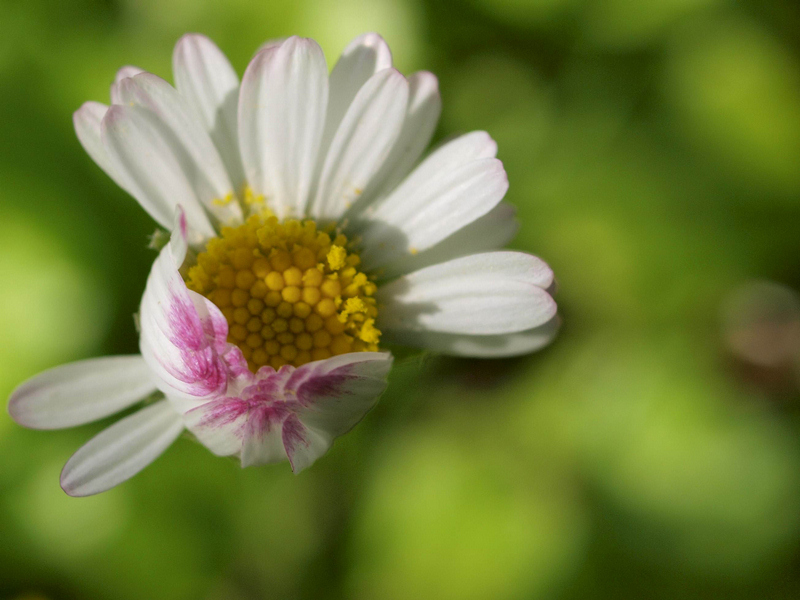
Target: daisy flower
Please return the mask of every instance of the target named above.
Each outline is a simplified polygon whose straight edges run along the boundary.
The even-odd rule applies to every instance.
[[[51,369],[22,384],[11,396],[8,412],[21,425],[37,429],[63,428],[93,422],[140,403],[141,407],[98,434],[72,456],[61,474],[61,487],[72,496],[96,494],[125,481],[156,459],[186,429],[215,455],[238,457],[243,466],[289,461],[295,473],[310,465],[365,416],[383,392],[393,360],[386,344],[412,346],[460,356],[497,357],[533,352],[551,340],[557,327],[556,305],[547,291],[554,278],[546,263],[525,253],[500,250],[516,232],[513,208],[502,202],[509,184],[494,141],[485,132],[472,132],[448,141],[420,160],[436,126],[441,106],[436,76],[424,71],[406,77],[393,68],[390,50],[380,36],[368,33],[352,41],[329,74],[322,50],[313,40],[294,37],[265,45],[250,62],[241,82],[224,54],[204,35],[186,35],[177,43],[173,57],[174,85],[132,66],[120,69],[111,88],[111,106],[88,101],[73,116],[78,139],[93,160],[171,234],[149,273],[139,311],[140,355],[96,358]]]

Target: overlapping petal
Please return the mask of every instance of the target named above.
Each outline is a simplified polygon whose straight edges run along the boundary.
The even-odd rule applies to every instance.
[[[375,33],[366,33],[357,37],[346,47],[330,73],[329,84],[329,99],[326,114],[324,131],[320,145],[320,151],[316,166],[315,180],[319,178],[326,157],[332,141],[346,113],[359,91],[374,74],[392,66],[392,57],[390,49],[381,36]]]
[[[348,213],[352,216],[358,215],[361,211],[377,199],[384,197],[390,192],[405,178],[422,155],[429,144],[436,127],[441,111],[441,97],[439,91],[437,78],[430,72],[422,71],[413,74],[408,78],[409,86],[409,95],[406,114],[399,137],[379,172],[374,175],[367,188]]]
[[[73,115],[73,122],[76,134],[82,146],[97,165],[123,189],[134,196],[131,190],[134,186],[125,180],[124,175],[115,171],[101,137],[101,125],[109,107],[103,103],[89,101],[83,104]]]
[[[546,323],[534,328],[514,333],[495,335],[473,335],[446,333],[431,331],[396,330],[391,332],[389,336],[394,343],[419,347],[449,355],[482,358],[499,358],[522,355],[537,351],[548,345],[557,335],[560,325],[560,319],[556,316]]]
[[[141,356],[96,359],[53,369],[21,385],[11,398],[9,410],[18,423],[35,428],[67,427],[114,414],[159,388],[168,398],[142,409],[97,435],[71,458],[62,472],[62,486],[71,496],[98,493],[125,480],[156,459],[187,426],[215,455],[239,455],[242,467],[288,460],[298,473],[328,451],[334,440],[360,421],[383,393],[393,357],[385,352],[355,352],[305,364],[250,372],[240,348],[227,342],[228,320],[210,300],[188,289],[181,275],[190,245],[196,252],[225,225],[238,225],[248,209],[234,198],[262,200],[280,218],[309,216],[325,224],[335,222],[359,242],[360,266],[379,283],[377,325],[385,342],[416,346],[454,355],[486,357],[512,356],[537,350],[553,340],[560,322],[549,290],[554,274],[542,260],[519,252],[499,251],[517,231],[513,207],[501,202],[509,185],[494,141],[484,132],[473,132],[447,142],[417,165],[435,129],[442,108],[437,78],[423,71],[406,78],[393,68],[390,50],[381,37],[370,32],[351,41],[329,76],[323,53],[315,41],[294,37],[265,43],[248,66],[241,84],[226,57],[207,37],[193,33],[180,39],[172,56],[176,87],[135,67],[122,67],[111,86],[112,107],[87,102],[74,115],[75,128],[82,145],[99,166],[136,199],[165,228],[178,216],[170,242],[159,254],[148,278],[139,313]]]
[[[473,132],[447,143],[425,160],[386,198],[364,211],[363,222],[356,226],[361,233],[363,246],[362,259],[366,268],[375,269],[408,255],[427,250],[490,211],[502,200],[508,188],[508,181],[502,163],[493,157],[496,151],[496,143],[484,132]]]
[[[346,47],[330,73],[330,94],[322,146],[323,152],[327,150],[344,116],[362,87],[375,73],[392,67],[392,57],[390,49],[381,36],[375,33],[366,33],[356,38]]]
[[[384,163],[399,136],[405,117],[407,107],[409,88],[407,80],[395,69],[383,69],[371,77],[359,90],[337,129],[323,162],[315,196],[309,212],[314,217],[323,221],[338,220],[358,198]]]
[[[219,222],[226,224],[241,222],[242,213],[238,203],[226,201],[234,194],[234,188],[220,155],[208,134],[197,119],[193,110],[181,94],[164,80],[150,73],[141,73],[133,77],[124,78],[118,85],[118,94],[123,104],[133,106],[140,106],[151,112],[150,119],[161,134],[164,143],[199,203]]]
[[[177,206],[182,206],[192,233],[191,243],[197,244],[215,235],[215,231],[196,194],[188,175],[189,164],[177,149],[177,141],[168,127],[149,110],[140,106],[124,106],[114,105],[107,112],[102,122],[102,139],[114,171],[120,174],[129,185],[128,190],[154,219],[165,228],[170,228]]]
[[[503,248],[511,241],[518,231],[519,225],[515,218],[516,210],[514,206],[506,202],[501,202],[488,213],[462,228],[427,250],[413,254],[405,253],[398,259],[382,267],[379,272],[381,279],[385,280],[459,257]]]
[[[495,335],[519,332],[542,325],[555,315],[557,305],[545,290],[553,282],[552,270],[538,258],[520,252],[498,251],[467,256],[425,268],[399,278],[379,289],[377,295],[378,301],[385,305],[379,315],[378,327],[386,333],[396,330],[427,331],[473,335]]]
[[[306,468],[329,449],[335,438],[350,430],[375,404],[386,387],[386,378],[393,362],[389,353],[360,352],[343,355],[297,367],[284,366],[277,372],[268,367],[262,368],[256,376],[257,381],[241,390],[238,396],[217,398],[187,412],[185,416],[186,426],[213,452],[220,455],[240,454],[242,466],[279,462],[288,458],[295,473]]]
[[[211,40],[201,34],[187,34],[178,41],[173,52],[173,72],[176,88],[194,112],[198,120],[210,136],[218,151],[237,193],[247,184],[239,151],[238,132],[238,113],[239,79],[227,58]]]

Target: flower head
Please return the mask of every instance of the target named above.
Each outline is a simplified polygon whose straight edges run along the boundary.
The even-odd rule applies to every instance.
[[[528,254],[500,250],[516,232],[513,209],[502,201],[509,184],[492,139],[484,132],[472,132],[447,142],[420,161],[441,113],[437,79],[425,71],[405,77],[392,67],[390,50],[379,36],[368,33],[351,42],[329,75],[323,52],[314,41],[295,37],[265,45],[252,60],[241,82],[222,52],[203,35],[186,35],[177,43],[173,59],[174,85],[134,67],[121,68],[111,88],[111,107],[88,101],[73,116],[77,135],[88,154],[162,226],[172,231],[169,243],[160,251],[147,280],[139,314],[141,355],[92,359],[52,369],[21,385],[10,398],[9,413],[21,425],[43,429],[73,426],[109,416],[149,397],[150,402],[93,438],[67,462],[61,485],[72,496],[99,493],[127,479],[156,459],[186,428],[215,455],[238,455],[243,466],[288,460],[296,472],[310,465],[366,414],[382,394],[393,359],[385,344],[410,345],[455,355],[494,357],[528,353],[550,342],[557,328],[556,305],[547,291],[554,278],[546,263]]]

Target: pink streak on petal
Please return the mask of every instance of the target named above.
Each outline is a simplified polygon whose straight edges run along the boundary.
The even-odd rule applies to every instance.
[[[198,427],[220,427],[228,425],[234,422],[241,416],[250,410],[250,403],[244,400],[237,398],[225,398],[220,400],[212,401],[189,412],[198,411],[205,413],[198,423]]]
[[[232,375],[237,378],[243,378],[249,381],[253,379],[253,375],[250,371],[247,362],[239,348],[234,345],[230,345],[230,347],[225,353],[223,357]]]
[[[257,398],[263,400],[276,400],[283,397],[283,392],[286,382],[295,370],[295,366],[285,365],[276,373],[270,366],[267,371],[263,366],[258,373],[258,381],[253,385],[248,387],[243,390],[243,396],[248,397]]]
[[[357,367],[357,363],[344,365],[329,372],[322,371],[325,363],[321,361],[312,368],[301,371],[297,370],[287,382],[286,387],[295,391],[299,403],[304,406],[308,406],[314,403],[319,397],[336,398],[342,398],[350,395],[349,386],[350,382],[359,379],[359,375],[352,373]]]
[[[173,372],[174,376],[191,386],[190,393],[200,396],[224,392],[227,385],[227,366],[214,347],[217,338],[208,336],[194,305],[189,298],[180,294],[173,294],[168,314],[170,329],[168,336],[173,345],[181,352],[181,366],[163,365]],[[208,326],[213,330],[217,327],[213,323]]]
[[[293,414],[284,421],[282,429],[282,440],[286,451],[293,469],[294,469],[292,458],[299,445],[308,446],[308,442],[306,438],[307,430],[305,426],[300,421],[296,415]]]

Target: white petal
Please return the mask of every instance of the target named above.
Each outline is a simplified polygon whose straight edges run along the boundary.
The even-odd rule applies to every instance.
[[[215,232],[188,179],[184,169],[188,166],[182,156],[176,156],[175,140],[171,133],[151,111],[138,106],[115,106],[108,110],[102,122],[102,139],[114,170],[130,183],[130,192],[156,221],[168,230],[171,226],[177,205],[184,207],[190,228],[200,235],[200,239],[190,240],[193,244],[214,236]]]
[[[386,378],[392,366],[393,359],[390,353],[370,352],[360,352],[341,355],[326,360],[309,363],[296,369],[286,383],[286,389],[299,400],[301,406],[296,413],[300,425],[289,420],[284,424],[283,439],[293,470],[298,472],[311,464],[329,449],[334,439],[352,429],[377,402],[387,385]]]
[[[246,181],[239,151],[237,118],[238,114],[239,78],[227,58],[208,37],[198,34],[186,34],[178,41],[173,52],[173,72],[176,88],[194,111],[213,141],[224,163],[236,191],[240,192]]]
[[[400,135],[379,173],[375,176],[367,189],[353,208],[352,214],[356,214],[377,198],[387,195],[406,177],[427,147],[434,132],[441,112],[441,97],[439,91],[437,78],[431,73],[423,71],[412,74],[409,78],[409,95],[407,111]]]
[[[380,330],[409,330],[481,335],[493,335],[519,332],[542,325],[556,314],[556,304],[545,290],[552,282],[552,272],[544,262],[537,258],[520,252],[500,251],[467,256],[422,269],[402,277],[380,288],[376,297],[383,306],[376,324]]]
[[[253,55],[253,57],[263,50],[273,48],[279,46],[285,42],[289,38],[285,35],[284,37],[272,38],[266,41],[259,46],[256,51]]]
[[[122,175],[114,170],[107,152],[101,138],[101,123],[109,107],[97,102],[85,102],[73,115],[73,123],[78,139],[85,150],[98,166],[122,188],[130,193],[130,187]]]
[[[110,96],[112,104],[123,104],[126,102],[120,97],[119,90],[119,83],[125,79],[131,78],[145,71],[135,66],[124,66],[117,71],[113,82],[110,88]]]
[[[58,429],[92,422],[116,413],[141,400],[156,390],[150,370],[140,355],[107,357],[85,360],[61,366],[46,371],[21,384],[11,395],[8,410],[13,419],[21,425],[35,429]]]
[[[345,114],[359,91],[368,80],[377,72],[392,67],[392,56],[388,46],[381,36],[375,33],[365,33],[352,41],[345,49],[330,74],[330,89],[324,133],[320,147],[320,159],[317,165],[317,177],[322,168],[325,156]]]
[[[150,73],[142,73],[134,77],[122,80],[119,85],[119,94],[124,103],[143,107],[152,112],[166,144],[170,149],[200,203],[222,224],[231,224],[241,222],[242,212],[237,202],[220,203],[224,199],[232,197],[234,188],[220,155],[204,127],[197,119],[195,112],[178,92],[164,80]]]
[[[515,218],[516,208],[507,202],[501,202],[489,212],[427,250],[416,254],[408,253],[380,269],[381,279],[388,279],[462,256],[495,250],[503,248],[513,239],[518,229],[518,223]]]
[[[181,416],[172,409],[167,401],[161,401],[140,410],[105,429],[78,450],[67,462],[61,474],[61,485],[65,492],[72,496],[88,496],[105,491],[129,479],[150,464],[168,448],[184,429]]]
[[[361,257],[365,268],[374,269],[404,256],[429,249],[454,233],[487,213],[501,201],[508,188],[508,180],[502,164],[498,159],[488,158],[468,162],[457,167],[445,169],[426,178],[427,168],[422,175],[413,172],[369,217],[369,224],[360,227],[363,247]]]
[[[355,202],[385,161],[399,135],[405,116],[408,99],[408,81],[395,69],[385,69],[373,75],[359,91],[345,115],[334,136],[325,158],[311,211],[316,218],[324,220],[335,220],[342,216],[346,209]]]
[[[226,360],[231,349],[226,342],[228,327],[218,308],[198,294],[188,291],[178,271],[186,252],[185,235],[179,225],[173,233],[171,241],[160,253],[150,272],[140,308],[140,349],[145,360],[156,375],[159,388],[169,396],[182,395],[194,400],[195,405],[225,392],[229,377],[237,374],[236,369],[242,367]]]
[[[256,195],[264,195],[269,205],[282,217],[292,214],[299,215],[304,211],[311,186],[323,128],[328,95],[328,77],[324,54],[314,40],[291,37],[278,46],[273,46],[259,52],[247,68],[243,79],[239,102],[239,134],[242,157],[248,180]]]
[[[484,358],[497,358],[521,355],[536,351],[546,346],[556,337],[560,324],[560,319],[556,316],[543,325],[516,333],[497,335],[465,335],[426,331],[387,331],[383,339],[388,342],[404,345],[424,348],[451,355]]]
[[[377,72],[392,67],[392,58],[390,49],[381,36],[375,33],[365,33],[351,41],[345,49],[332,70],[330,76],[330,98],[327,112],[326,133],[330,127],[328,142],[332,139],[341,121],[361,87]]]

